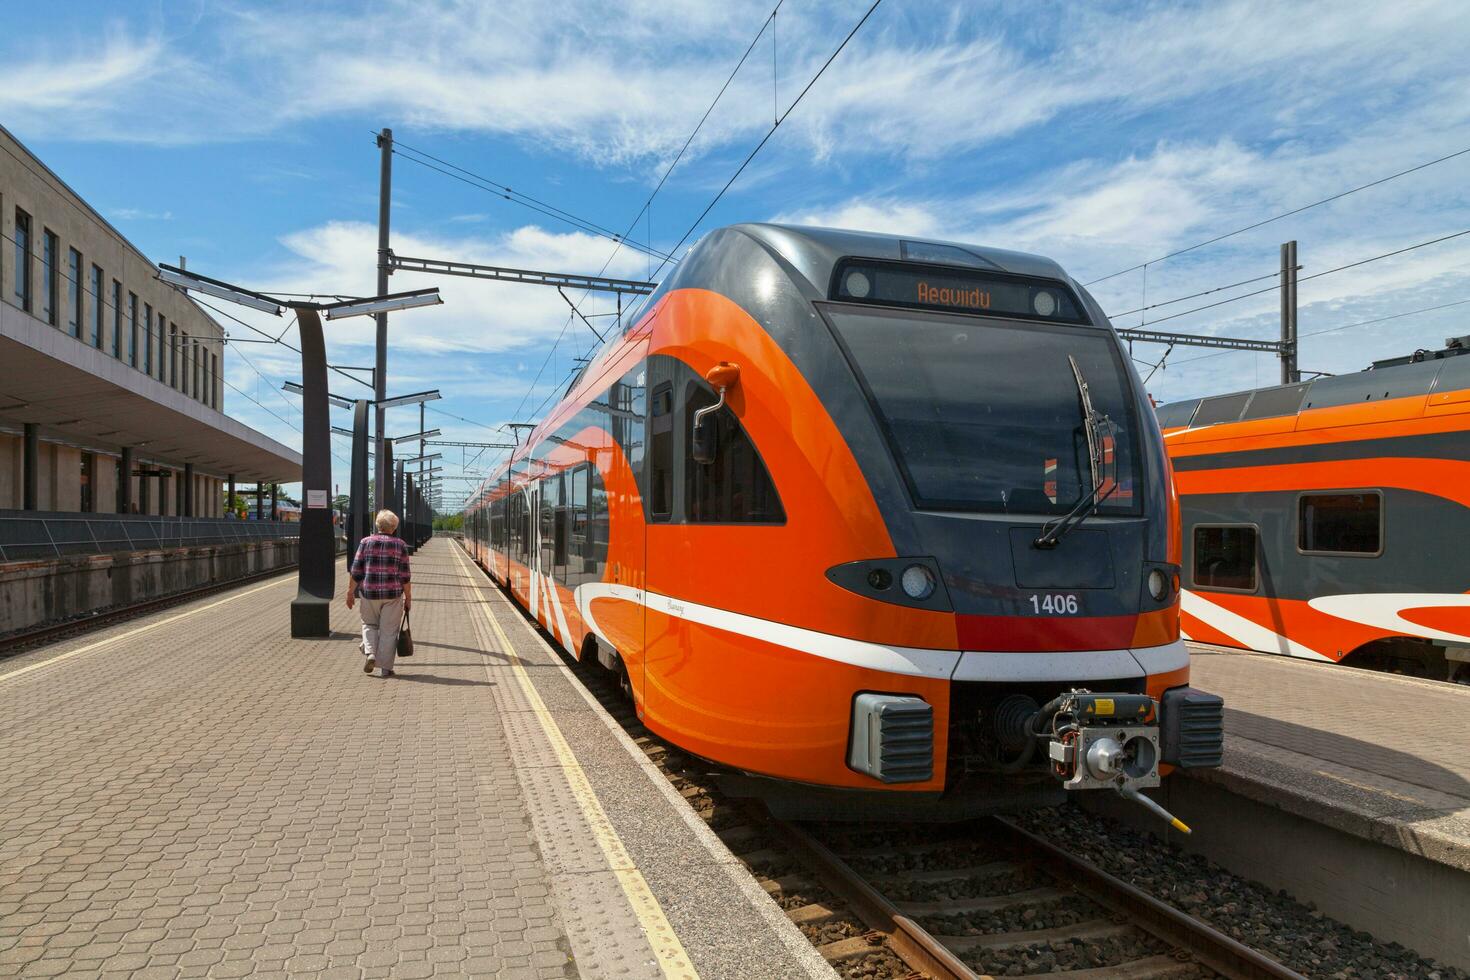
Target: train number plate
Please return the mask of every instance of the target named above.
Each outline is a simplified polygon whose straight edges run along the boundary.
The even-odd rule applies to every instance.
[[[1040,593],[1031,594],[1028,598],[1032,608],[1033,614],[1057,616],[1064,615],[1078,615],[1081,611],[1081,605],[1078,595],[1070,593]]]

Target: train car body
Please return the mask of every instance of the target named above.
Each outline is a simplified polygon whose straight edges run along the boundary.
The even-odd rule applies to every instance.
[[[1183,627],[1187,636],[1200,641],[1321,661],[1341,661],[1450,679],[1470,679],[1470,548],[1470,349],[1458,343],[1444,349],[1386,361],[1360,373],[1168,404],[1158,409],[1181,503],[1184,546]]]
[[[1210,764],[1218,704],[1187,687],[1188,659],[1178,634],[1178,547],[1166,458],[1152,411],[1116,335],[1093,300],[1052,261],[1018,253],[857,233],[742,224],[709,233],[587,365],[558,404],[466,505],[466,540],[475,557],[569,653],[619,671],[645,725],[674,744],[730,770],[732,783],[790,812],[886,812],[970,813],[1054,800],[1090,736],[1078,735],[1051,759],[1025,727],[1043,704],[1054,727],[1057,696],[1076,690],[1117,692],[1088,709],[1074,698],[1062,707],[1113,724],[1143,720],[1165,762]],[[1183,746],[1159,725],[1167,692],[1176,723],[1194,710],[1201,741]],[[1158,766],[1129,782],[1157,782]]]

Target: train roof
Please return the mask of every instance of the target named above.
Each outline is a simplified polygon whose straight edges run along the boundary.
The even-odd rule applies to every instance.
[[[1196,398],[1164,404],[1156,409],[1161,429],[1195,427],[1294,415],[1304,411],[1470,388],[1470,338],[1452,338],[1445,349],[1437,351],[1417,351],[1412,355],[1380,361],[1362,371],[1346,375],[1321,377],[1309,382],[1264,387],[1203,398]]]

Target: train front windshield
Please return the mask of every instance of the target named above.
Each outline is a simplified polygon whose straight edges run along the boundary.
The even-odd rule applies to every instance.
[[[887,432],[890,444],[919,507],[926,509],[1049,515],[1064,513],[1094,488],[1087,431],[1073,358],[1087,384],[1093,406],[1112,423],[1101,448],[1115,486],[1099,506],[1099,513],[1138,513],[1137,422],[1122,359],[1110,333],[1094,328],[886,310],[829,307],[825,311]]]

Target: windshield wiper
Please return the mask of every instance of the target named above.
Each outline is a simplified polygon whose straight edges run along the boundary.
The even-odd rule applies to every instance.
[[[1088,449],[1089,465],[1092,489],[1078,500],[1065,515],[1047,522],[1043,527],[1041,533],[1033,542],[1034,547],[1044,550],[1054,549],[1066,535],[1079,526],[1117,490],[1116,474],[1107,478],[1102,473],[1106,452],[1102,430],[1105,425],[1111,432],[1113,427],[1110,419],[1096,410],[1091,399],[1088,384],[1074,356],[1067,355],[1078,391]]]

